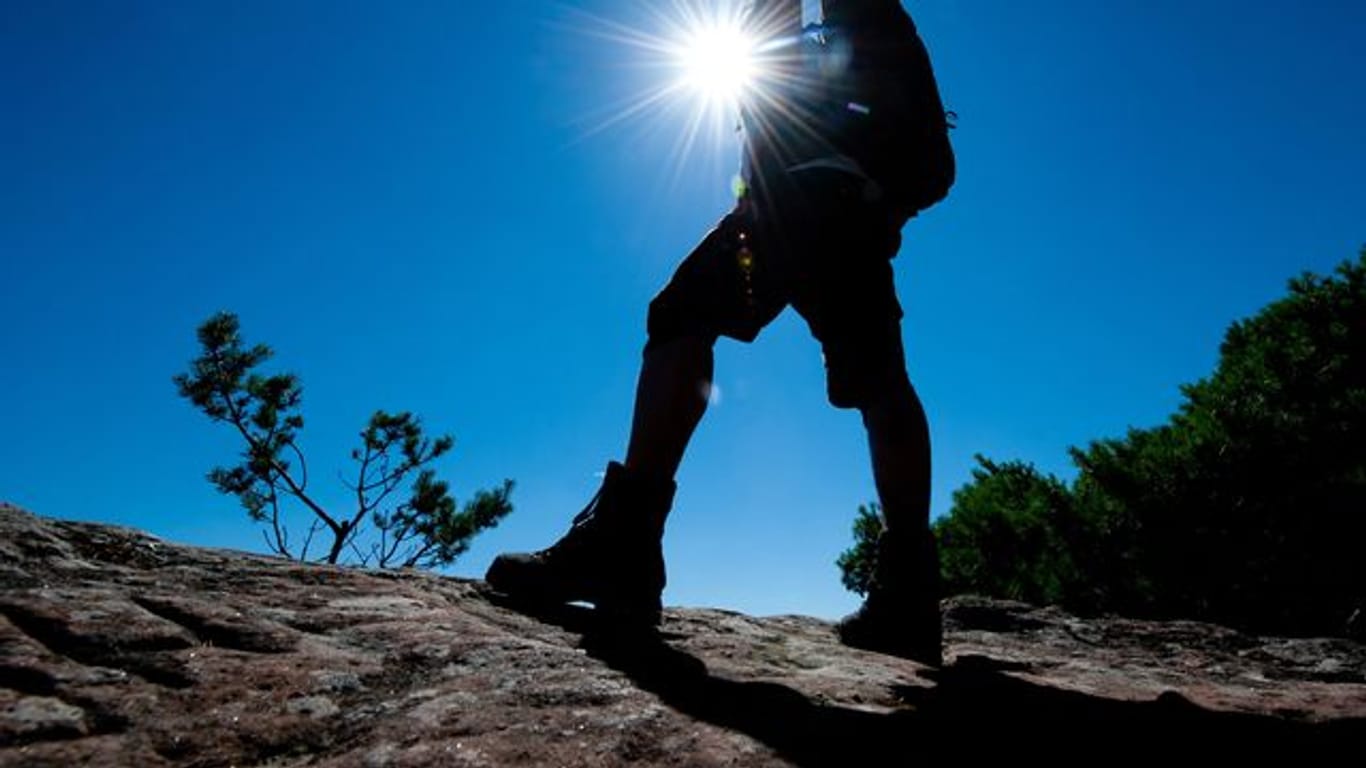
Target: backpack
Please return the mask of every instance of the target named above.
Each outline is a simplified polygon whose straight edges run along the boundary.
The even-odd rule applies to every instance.
[[[952,114],[944,109],[927,51],[911,18],[896,0],[826,0],[826,23],[808,29],[803,36],[803,58],[809,84],[806,109],[820,133],[840,152],[853,158],[883,189],[885,197],[901,214],[909,218],[944,199],[955,180],[956,164],[949,138]]]

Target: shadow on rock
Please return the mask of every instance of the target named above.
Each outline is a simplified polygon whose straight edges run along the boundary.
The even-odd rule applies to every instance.
[[[582,635],[581,647],[590,655],[630,677],[636,685],[659,696],[664,703],[691,717],[745,734],[771,747],[785,759],[802,766],[911,764],[927,756],[994,753],[1004,749],[1051,753],[1079,750],[1101,738],[1108,752],[1119,745],[1127,752],[1156,754],[1192,742],[1240,750],[1263,745],[1313,747],[1358,745],[1366,731],[1366,719],[1311,723],[1205,709],[1172,692],[1151,701],[1122,701],[1033,683],[1013,675],[1011,667],[982,656],[961,657],[945,668],[922,673],[936,684],[930,687],[907,685],[894,690],[905,708],[876,712],[814,700],[790,687],[774,682],[738,681],[711,674],[703,660],[670,645],[668,635],[595,624],[590,610],[569,608],[544,617]]]

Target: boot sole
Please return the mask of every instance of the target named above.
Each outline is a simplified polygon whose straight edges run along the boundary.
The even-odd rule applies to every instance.
[[[661,622],[662,604],[657,596],[627,596],[608,593],[581,583],[576,590],[557,586],[547,586],[546,578],[534,578],[519,573],[525,567],[517,561],[499,557],[494,560],[485,576],[485,581],[510,602],[522,607],[529,612],[547,612],[574,603],[588,603],[594,606],[595,617],[604,623],[615,626],[656,626]]]

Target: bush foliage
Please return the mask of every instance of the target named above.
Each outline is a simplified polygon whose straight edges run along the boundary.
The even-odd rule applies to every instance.
[[[1366,558],[1359,552],[1366,535],[1366,248],[1355,260],[1342,263],[1331,276],[1305,274],[1290,281],[1288,295],[1228,328],[1214,373],[1182,388],[1183,402],[1166,423],[1070,450],[1078,473],[1070,485],[1018,461],[1000,463],[981,457],[971,481],[955,493],[950,513],[936,523],[946,590],[1057,604],[1082,612],[1110,611],[1129,615],[1210,619],[1256,631],[1296,634],[1341,634],[1353,613],[1366,606]],[[853,549],[842,570],[859,566]]]

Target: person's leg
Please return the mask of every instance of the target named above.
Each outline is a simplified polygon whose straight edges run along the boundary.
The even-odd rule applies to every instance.
[[[899,324],[903,315],[896,293],[890,259],[900,245],[899,229],[894,220],[865,205],[860,197],[835,186],[822,217],[811,217],[820,227],[811,235],[810,277],[798,285],[794,305],[807,320],[826,357],[828,400],[838,408],[858,408],[865,424],[873,472],[886,527],[877,544],[874,567],[867,597],[859,611],[839,622],[840,640],[851,646],[894,654],[932,665],[941,663],[941,624],[938,599],[939,582],[937,552],[929,526],[930,498],[930,435],[924,409],[908,377]]]
[[[904,372],[875,399],[861,407],[862,419],[866,429],[875,484],[883,510],[884,520],[889,530],[917,535],[928,526],[930,507],[931,456],[929,427],[922,403]]]
[[[875,481],[886,526],[878,542],[872,580],[866,600],[861,609],[838,624],[840,637],[847,645],[895,654],[933,666],[942,664],[942,629],[939,608],[939,565],[936,545],[929,526],[930,484],[930,442],[928,424],[923,407],[904,371],[860,407],[867,433]]]
[[[734,214],[725,218],[681,264],[668,285],[651,303],[646,327],[649,335],[638,380],[631,431],[625,464],[610,462],[600,490],[561,539],[542,551],[499,555],[490,566],[485,578],[495,589],[519,601],[542,604],[581,601],[593,603],[599,612],[630,621],[657,621],[666,579],[661,542],[665,519],[670,510],[675,487],[673,479],[691,437],[705,411],[712,379],[713,347],[719,333],[748,341],[784,306],[779,297],[771,297],[762,282],[751,295],[737,268],[737,250],[743,243],[741,223]]]
[[[575,517],[570,531],[548,548],[535,552],[499,554],[484,577],[492,587],[519,601],[543,605],[585,600],[619,623],[648,624],[658,623],[666,577],[661,543],[665,518],[671,506],[674,489],[673,478],[688,442],[706,407],[705,389],[712,375],[712,341],[699,336],[685,336],[646,347],[638,380],[631,435],[625,464],[609,463],[602,486],[587,507]]]
[[[713,375],[713,349],[720,334],[748,343],[783,310],[788,300],[783,280],[777,276],[770,246],[750,250],[755,242],[749,203],[745,203],[725,218],[681,264],[667,286],[652,300],[646,325],[649,335],[638,380],[625,466],[635,474],[658,481],[672,481],[710,399]]]
[[[650,345],[645,351],[637,387],[631,432],[625,462],[626,468],[637,475],[662,481],[672,479],[677,471],[686,448],[706,409],[712,383],[714,338],[686,335],[662,343]]]

